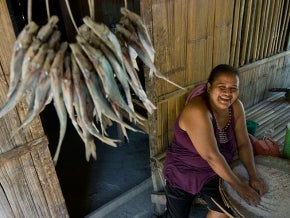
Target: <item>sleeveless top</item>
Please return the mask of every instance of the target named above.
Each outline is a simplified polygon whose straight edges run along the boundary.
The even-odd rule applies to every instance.
[[[175,122],[174,129],[174,136],[173,141],[167,149],[166,157],[163,170],[163,173],[166,180],[172,186],[193,194],[197,194],[207,182],[218,177],[218,176],[204,159],[199,155],[191,141],[186,131],[182,130],[179,126],[179,115]],[[198,94],[203,96],[212,115],[212,123],[219,150],[229,164],[230,163],[237,149],[234,131],[235,122],[232,105],[229,109],[230,117],[228,124],[223,129],[219,129],[216,121],[211,110],[210,106],[204,91],[200,92],[201,87],[197,87]],[[187,101],[196,96],[194,94],[195,88],[189,96],[190,97]]]

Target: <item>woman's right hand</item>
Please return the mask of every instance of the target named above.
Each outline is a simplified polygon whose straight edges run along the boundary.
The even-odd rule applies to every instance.
[[[245,200],[249,205],[254,206],[258,205],[261,199],[261,198],[258,192],[253,189],[248,183],[244,182],[241,181],[240,183],[235,189],[241,198]]]

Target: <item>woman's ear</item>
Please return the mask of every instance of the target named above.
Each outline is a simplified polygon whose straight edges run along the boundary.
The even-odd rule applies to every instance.
[[[207,84],[207,91],[208,93],[211,87],[211,85],[208,81]]]

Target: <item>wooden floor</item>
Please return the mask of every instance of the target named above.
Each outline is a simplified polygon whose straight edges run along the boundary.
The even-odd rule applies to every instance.
[[[246,109],[246,118],[254,121],[258,123],[257,133],[256,134],[256,138],[262,138],[265,136],[269,136],[279,144],[281,150],[283,149],[285,137],[285,132],[286,126],[290,121],[290,101],[286,101],[284,93],[278,93],[266,99],[250,108]]]

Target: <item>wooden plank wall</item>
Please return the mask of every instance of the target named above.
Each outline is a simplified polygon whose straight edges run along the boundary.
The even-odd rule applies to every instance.
[[[288,78],[289,70],[288,53],[273,59],[267,59],[280,53],[284,53],[289,39],[289,1],[285,0],[272,1],[268,0],[239,0],[233,1],[226,0],[140,0],[140,13],[151,32],[156,53],[155,64],[169,78],[186,89],[181,90],[159,79],[149,79],[145,72],[147,94],[157,106],[157,111],[149,117],[149,137],[151,157],[165,151],[172,138],[174,121],[183,106],[187,94],[194,85],[206,80],[212,68],[218,64],[223,63],[231,64],[241,69],[242,75],[241,82],[244,87],[241,92],[241,97],[244,101],[245,106],[250,106],[262,100],[268,96],[267,89],[273,86],[289,86],[290,82]],[[258,62],[256,67],[249,68],[245,66],[263,59],[265,62]]]
[[[20,124],[27,111],[27,105],[23,102],[1,119],[0,120],[0,191],[0,217],[68,217],[68,214],[65,203],[57,177],[48,146],[48,141],[45,135],[39,118],[35,119],[30,127],[27,131],[17,133],[11,138],[11,134]],[[9,71],[12,48],[15,40],[15,36],[7,6],[5,0],[0,0],[0,49],[0,105],[2,106],[6,100],[6,96],[8,88]]]

